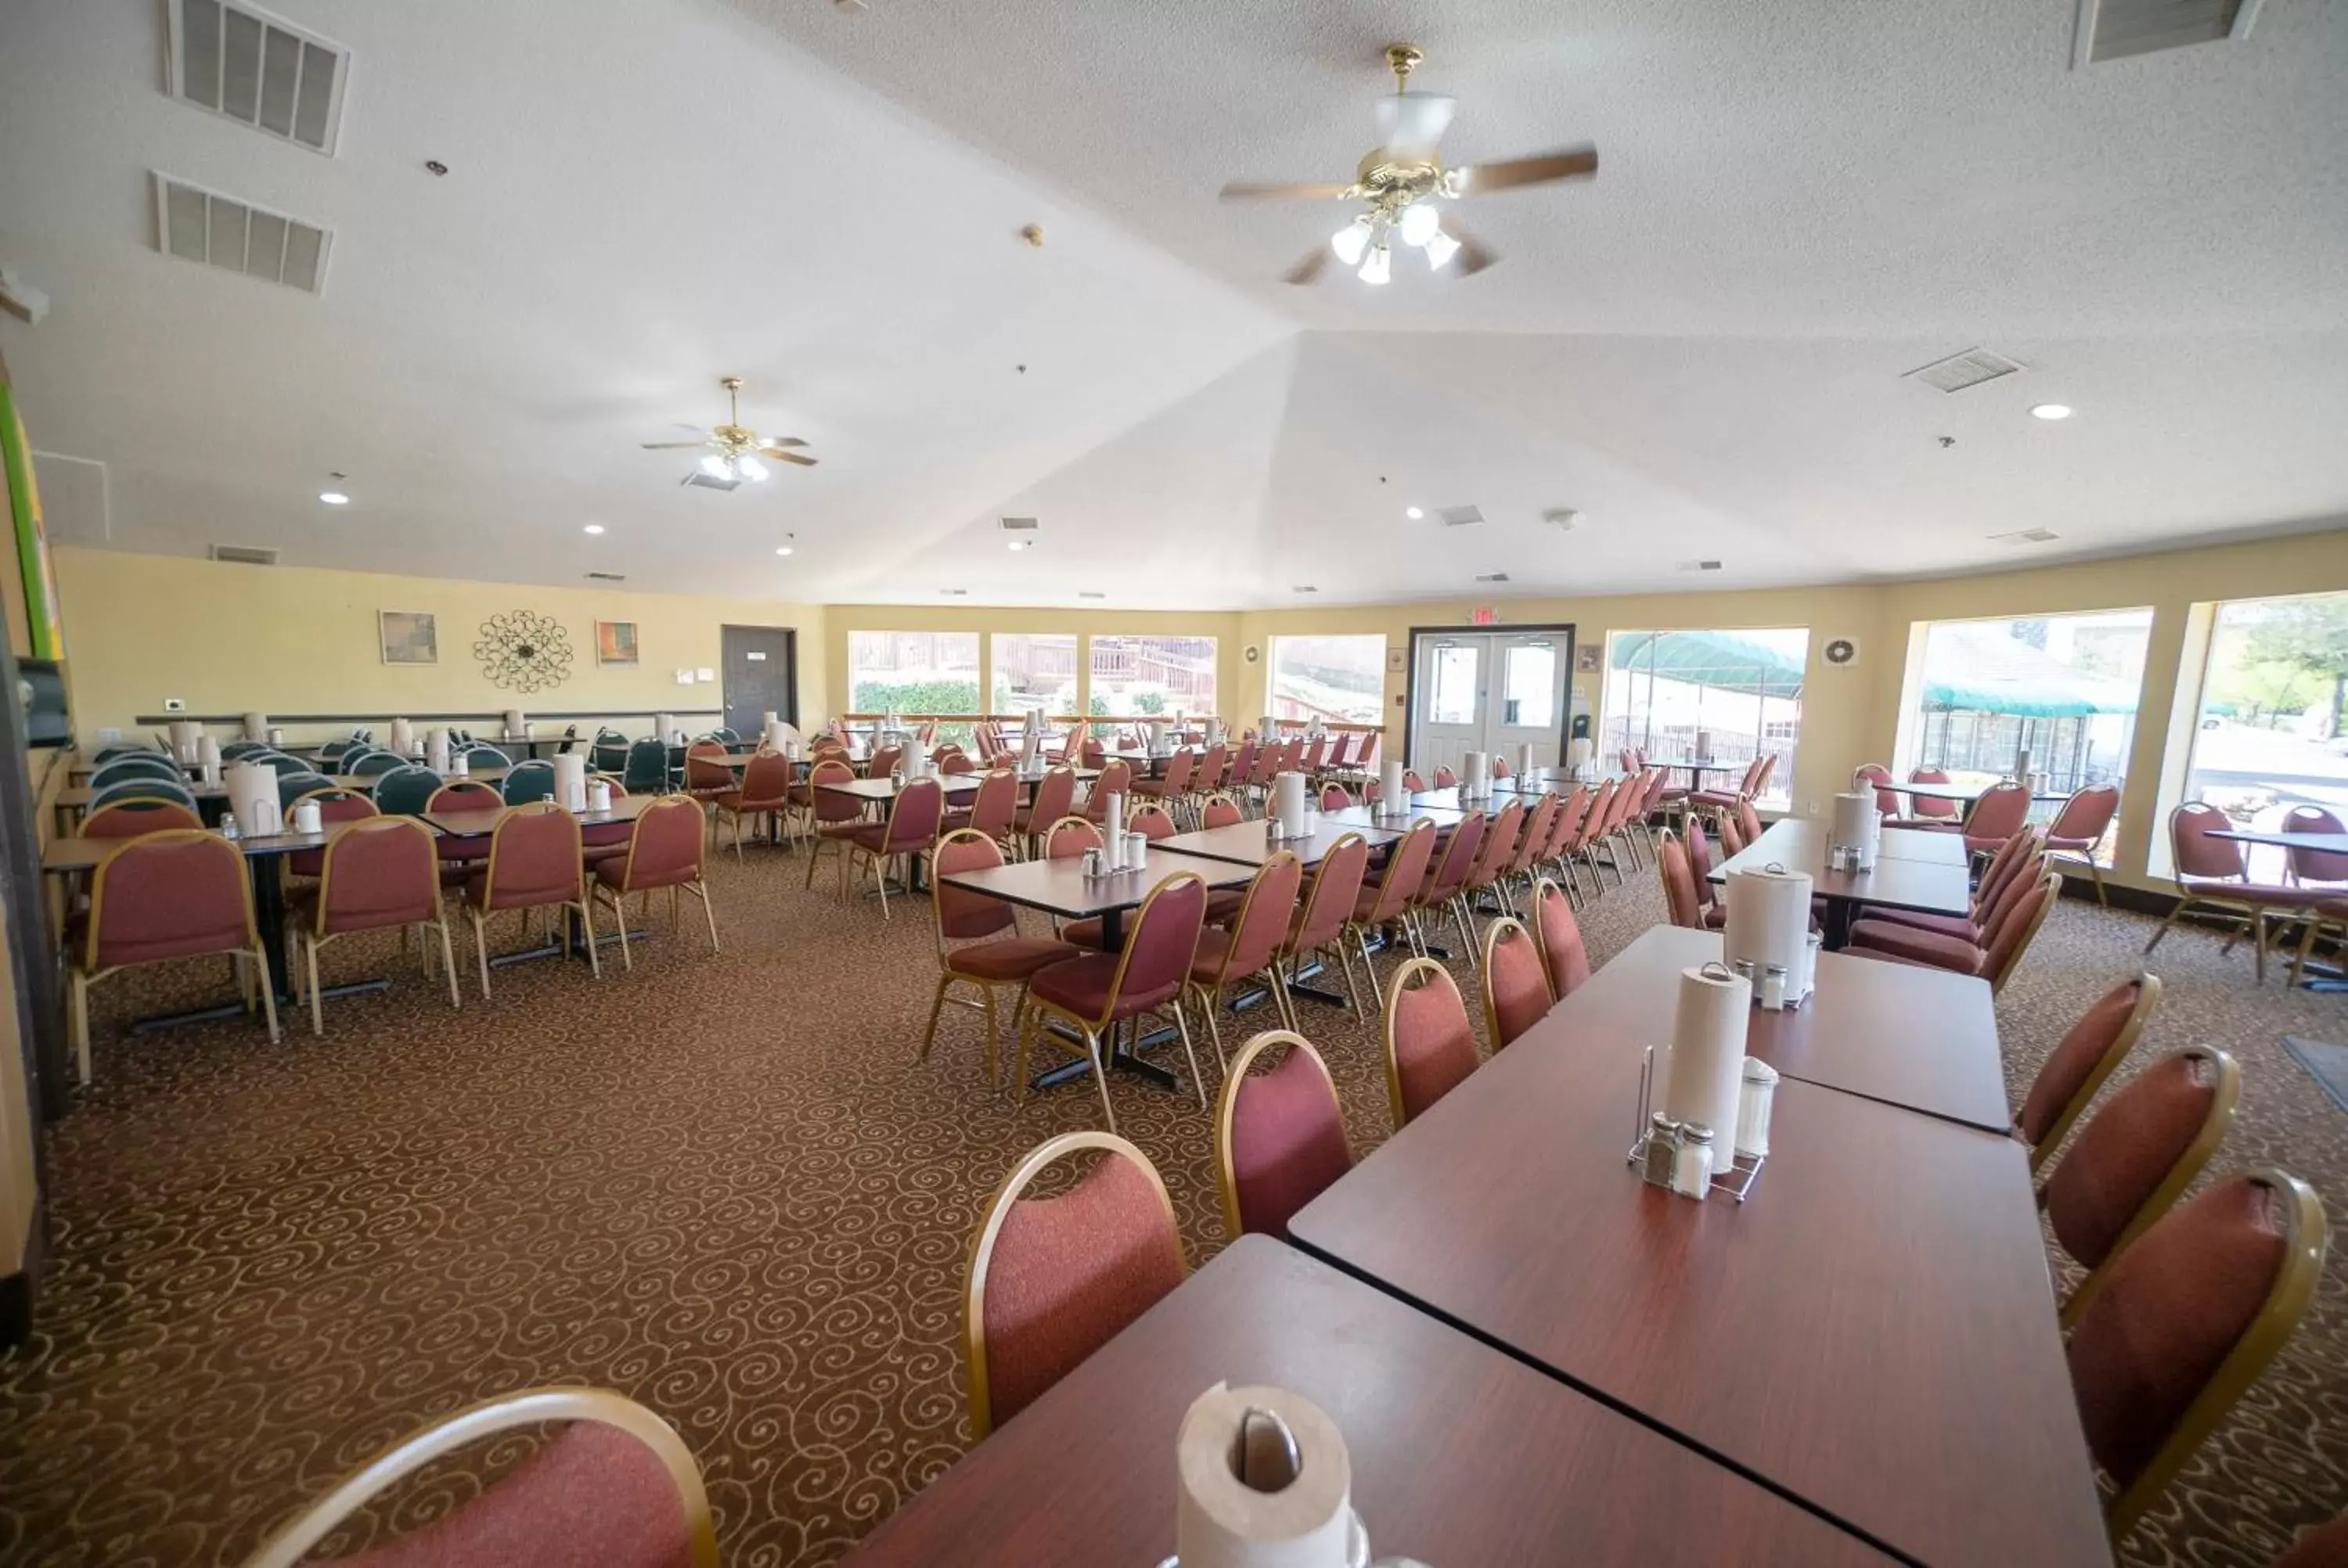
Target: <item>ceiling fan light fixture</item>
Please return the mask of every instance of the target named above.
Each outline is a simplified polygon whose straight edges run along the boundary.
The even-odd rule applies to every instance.
[[[1360,266],[1358,275],[1363,282],[1375,286],[1388,283],[1391,274],[1391,261],[1389,247],[1383,241],[1371,250]]]
[[[741,477],[754,482],[762,481],[767,477],[767,470],[764,464],[746,453],[735,458],[736,468]]]
[[[1426,246],[1440,231],[1439,216],[1432,207],[1422,201],[1414,203],[1404,210],[1397,226],[1401,237],[1406,244],[1416,247]]]
[[[1431,270],[1439,270],[1446,266],[1457,253],[1461,248],[1458,242],[1441,231],[1439,226],[1425,243],[1424,248]]]
[[[1348,267],[1359,266],[1371,240],[1373,231],[1371,220],[1364,214],[1332,236],[1331,247],[1336,257]]]
[[[729,465],[722,455],[712,453],[703,456],[699,461],[699,467],[705,473],[715,478],[728,478],[733,477]]]

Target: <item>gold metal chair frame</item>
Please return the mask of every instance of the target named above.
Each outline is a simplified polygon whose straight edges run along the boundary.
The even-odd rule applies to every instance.
[[[1028,999],[1034,1003],[1017,1034],[1014,1070],[1019,1099],[1024,1102],[1028,1091],[1027,1062],[1030,1044],[1047,1017],[1056,1017],[1081,1032],[1111,1134],[1115,1133],[1115,1122],[1099,1030],[1109,1024],[1108,1018],[1086,1019],[1031,992]],[[1187,988],[1187,975],[1165,1005],[1171,1009],[1184,1049],[1201,1110],[1207,1107],[1206,1094],[1182,1001]],[[1170,889],[1190,883],[1205,886],[1199,874],[1183,871],[1156,885],[1136,911],[1131,921],[1130,933],[1140,933],[1156,902]],[[1106,997],[1113,1002],[1120,998],[1136,943],[1129,937],[1119,954]],[[1140,1018],[1137,1016],[1132,1024],[1138,1030]]]
[[[1285,940],[1287,926],[1284,920],[1281,938],[1274,942],[1262,968],[1234,976],[1226,968],[1211,985],[1186,978],[1185,989],[1200,997],[1220,1065],[1228,1067],[1228,1058],[1222,1047],[1216,1010],[1229,988],[1262,976],[1268,983],[1269,993],[1283,1028],[1293,1030],[1297,1023],[1280,964],[1280,948]],[[1297,863],[1298,856],[1283,849],[1265,857],[1249,881],[1240,907],[1229,927],[1235,942],[1237,934],[1245,927],[1259,891],[1271,869],[1283,862]],[[1295,907],[1292,902],[1288,918],[1293,919]]]
[[[1514,916],[1497,917],[1487,928],[1482,948],[1482,1003],[1488,1053],[1497,1053],[1507,1042],[1501,1039],[1490,959],[1503,939],[1522,940],[1532,943],[1536,965],[1549,1005],[1554,1007],[1557,998],[1548,975],[1545,952],[1531,930]]]
[[[667,885],[673,931],[681,933],[681,892],[690,892],[702,902],[714,956],[722,952],[711,897],[705,878],[698,874],[689,882]],[[691,795],[680,793],[664,797],[647,806],[633,821],[623,863],[623,878],[631,878],[643,823],[656,813],[689,807],[698,815],[702,808]],[[591,902],[599,897],[608,898],[619,933],[624,971],[632,972],[633,966],[622,892],[595,876],[585,882]],[[650,919],[651,897],[655,889],[639,889],[646,919]]]
[[[2218,1074],[2217,1089],[2201,1127],[2164,1178],[2127,1222],[2102,1262],[2095,1266],[2061,1307],[2058,1319],[2066,1334],[2075,1325],[2081,1314],[2107,1284],[2112,1264],[2150,1226],[2172,1208],[2216,1153],[2230,1126],[2240,1099],[2241,1070],[2230,1054],[2212,1047],[2192,1046],[2175,1054],[2214,1064]],[[2038,1194],[2042,1209],[2046,1199],[2043,1186]]]
[[[945,802],[942,782],[928,780],[911,780],[897,790],[883,818],[883,849],[875,852],[850,840],[841,841],[848,855],[842,867],[842,894],[848,894],[860,858],[870,868],[884,919],[890,918],[888,896],[890,863],[902,856],[909,859],[920,851],[908,849],[889,850],[886,846],[893,835],[895,819],[911,793],[920,789],[938,794],[938,820],[943,823]],[[909,870],[906,891],[910,891],[911,876]],[[935,833],[931,834],[931,844],[935,844]]]
[[[1346,938],[1354,933],[1350,908],[1331,941],[1315,948],[1295,949],[1284,938],[1275,957],[1275,968],[1285,968],[1290,974],[1301,971],[1303,958],[1313,953],[1334,951],[1344,973],[1346,994],[1357,1021],[1366,1021],[1367,1010],[1363,1005]],[[1332,860],[1350,843],[1366,838],[1364,834],[1348,831],[1335,840],[1310,873],[1310,878],[1299,898],[1298,924],[1309,924],[1326,869]],[[1292,1001],[1288,1004],[1290,1019],[1296,1017]],[[1363,960],[1368,964],[1366,950]]]
[[[995,987],[1008,985],[1017,990],[1011,1025],[1015,1031],[1020,1026],[1027,1000],[1027,982],[993,979],[958,972],[952,965],[955,950],[943,932],[942,903],[944,890],[934,871],[930,880],[932,897],[933,927],[937,936],[941,972],[928,1024],[917,1059],[925,1062],[932,1050],[942,1007],[949,1004],[983,1012],[987,1025],[986,1046],[989,1089],[1000,1087],[1000,1021],[994,997]],[[950,832],[938,840],[933,855],[941,856],[947,846],[960,840],[992,844],[1001,856],[1004,845],[991,835],[973,827]],[[979,1002],[951,995],[950,988],[957,982],[975,986],[982,991]]]
[[[1169,1191],[1155,1166],[1137,1146],[1112,1132],[1079,1131],[1052,1138],[1025,1155],[1000,1184],[973,1239],[965,1274],[963,1339],[973,1440],[983,1440],[994,1430],[988,1379],[984,1321],[986,1279],[1002,1228],[1014,1205],[1039,1173],[1063,1158],[1085,1149],[1096,1149],[1133,1161],[1148,1176],[1163,1205],[1168,1227],[1187,1276],[1189,1267]]]
[[[1442,964],[1427,957],[1414,957],[1397,968],[1387,988],[1382,1009],[1382,1057],[1393,1130],[1399,1132],[1406,1122],[1395,1032],[1399,1002],[1414,977],[1423,974],[1437,978],[1459,1000],[1464,1017],[1467,1006],[1448,971]]]
[[[1227,1241],[1236,1241],[1242,1233],[1232,1131],[1239,1098],[1250,1069],[1258,1058],[1276,1047],[1283,1045],[1310,1058],[1326,1091],[1342,1134],[1344,1125],[1342,1105],[1325,1060],[1303,1035],[1290,1029],[1260,1032],[1242,1044],[1228,1066],[1219,1095],[1215,1117],[1214,1154]]]
[[[1550,970],[1550,946],[1542,925],[1542,909],[1544,906],[1541,890],[1545,887],[1556,891],[1571,907],[1571,900],[1562,886],[1551,877],[1544,876],[1536,878],[1529,901],[1531,917],[1528,924],[1536,942],[1541,958],[1543,972],[1550,987],[1553,1005],[1556,1000],[1562,999],[1561,979]]]
[[[2106,1510],[2109,1538],[2116,1543],[2124,1540],[2172,1479],[2281,1349],[2310,1306],[2320,1280],[2328,1243],[2328,1223],[2321,1199],[2306,1183],[2277,1167],[2260,1167],[2248,1174],[2272,1192],[2285,1209],[2285,1255],[2264,1305],[2135,1481],[2118,1491]]]
[[[600,979],[600,960],[592,902],[576,820],[558,802],[541,801],[507,808],[491,831],[489,854],[485,860],[485,892],[493,894],[496,887],[496,866],[503,834],[508,824],[520,816],[560,814],[572,824],[572,862],[577,880],[577,899],[557,900],[531,907],[578,911],[584,927],[584,940],[593,977]],[[501,911],[476,907],[468,898],[463,906],[475,939],[479,974],[484,1000],[490,999],[489,963],[485,933],[489,916]],[[518,911],[527,921],[530,908]]]
[[[82,953],[67,955],[69,1026],[77,1055],[79,1081],[86,1087],[91,1081],[88,992],[98,982],[140,963],[97,967],[96,955],[108,867],[127,847],[169,842],[204,842],[219,845],[237,859],[237,879],[242,891],[248,943],[245,948],[224,950],[232,959],[242,1004],[250,1012],[255,989],[259,989],[273,1044],[282,1039],[265,951],[258,931],[250,877],[242,853],[208,830],[166,829],[119,841],[92,869],[90,897]],[[177,959],[154,959],[146,962],[171,962]]]
[[[2034,1175],[2060,1145],[2110,1076],[2133,1050],[2161,999],[2162,982],[2148,970],[2138,975],[2138,996],[2113,1042],[2030,1153],[2030,1169]]]
[[[1368,937],[1371,922],[1348,917],[1342,932],[1354,940],[1368,975],[1374,1005],[1383,1011],[1385,1006],[1385,995],[1377,976]],[[1419,945],[1413,908],[1416,889],[1404,891],[1398,906],[1387,918],[1401,924],[1406,945],[1416,958]],[[1389,871],[1413,836],[1423,833],[1432,841],[1440,841],[1437,825],[1430,816],[1414,819],[1403,835],[1389,844]],[[1420,873],[1422,878],[1432,866],[1439,842],[1432,843]],[[1365,876],[1364,887],[1385,886],[1384,881],[1374,885]]]
[[[677,1431],[657,1414],[613,1390],[591,1388],[547,1387],[520,1390],[478,1402],[400,1440],[276,1529],[247,1558],[242,1568],[297,1568],[319,1542],[369,1499],[410,1473],[466,1445],[499,1432],[548,1421],[592,1421],[622,1430],[654,1450],[677,1488],[686,1527],[689,1561],[695,1568],[716,1568],[718,1559],[714,1522],[698,1465]]]
[[[2044,894],[2020,940],[2011,950],[2003,966],[1993,975],[1984,976],[1991,983],[1993,996],[2002,991],[2004,983],[2020,966],[2061,896],[2061,876],[2058,871],[2047,867],[2040,878]]]
[[[328,943],[363,931],[326,933],[320,929],[325,919],[337,851],[356,834],[395,831],[413,833],[422,837],[433,884],[434,917],[416,926],[438,933],[453,1008],[461,1008],[459,986],[454,967],[451,938],[438,888],[440,865],[434,835],[413,817],[379,815],[355,819],[350,828],[324,845],[317,892],[316,918],[306,930],[300,922],[288,921],[289,968],[293,970],[298,999],[305,993],[315,1036],[323,1036],[322,989],[318,968],[318,951]],[[432,975],[430,946],[419,934],[418,948],[423,971],[428,979]],[[404,958],[409,926],[400,927]],[[294,968],[293,958],[301,958],[301,968]]]

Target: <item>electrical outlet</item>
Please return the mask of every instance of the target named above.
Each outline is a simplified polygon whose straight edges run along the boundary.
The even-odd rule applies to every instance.
[[[122,732],[118,727],[101,726],[97,733],[99,745],[114,744],[120,742],[124,736]]]
[[[183,699],[173,697],[168,697],[163,701],[164,711],[168,712],[180,712],[185,711],[186,705]]]
[[[1818,815],[1820,811],[1820,802],[1814,797],[1806,801],[1807,815],[1813,816]]]

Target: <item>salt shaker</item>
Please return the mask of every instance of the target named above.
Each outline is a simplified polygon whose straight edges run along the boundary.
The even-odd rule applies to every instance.
[[[1134,832],[1126,835],[1124,863],[1128,867],[1139,868],[1147,865],[1148,835],[1138,832]]]
[[[1778,1072],[1767,1063],[1748,1055],[1743,1065],[1737,1124],[1735,1140],[1735,1154],[1765,1157],[1769,1153],[1768,1131]]]
[[[1673,1178],[1678,1126],[1665,1112],[1653,1112],[1644,1152],[1642,1177],[1646,1183],[1661,1186],[1671,1186]]]
[[[1088,848],[1084,851],[1081,863],[1083,875],[1087,877],[1099,877],[1103,872],[1103,856],[1099,848]]]
[[[596,779],[591,786],[589,793],[589,804],[592,811],[599,813],[607,812],[612,808],[612,796],[611,786],[607,780]]]
[[[1713,1167],[1713,1132],[1709,1127],[1693,1122],[1681,1123],[1673,1153],[1671,1186],[1674,1193],[1702,1201],[1708,1192]]]
[[[1759,1002],[1765,1010],[1782,1010],[1786,1008],[1788,985],[1788,973],[1787,966],[1780,964],[1768,964],[1764,967]]]

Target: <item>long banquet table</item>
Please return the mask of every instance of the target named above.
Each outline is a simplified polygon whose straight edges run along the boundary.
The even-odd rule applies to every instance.
[[[1730,872],[1776,864],[1811,876],[1816,896],[1826,900],[1825,943],[1828,948],[1842,948],[1860,908],[1870,904],[1943,915],[1966,915],[1972,907],[1967,854],[1962,835],[1947,831],[1886,828],[1874,867],[1867,872],[1829,871],[1827,866],[1828,830],[1821,820],[1787,818],[1769,825],[1749,846],[1711,868],[1709,880],[1723,884]]]
[[[1612,985],[1606,968],[1293,1218],[1289,1235],[1302,1247],[1651,1424],[1899,1553],[1931,1564],[2065,1565],[2107,1563],[2108,1550],[2064,1353],[2024,1149],[2002,1134],[1787,1074],[1777,1088],[1769,1158],[1746,1202],[1694,1202],[1646,1184],[1628,1167],[1643,1046],[1668,1040],[1674,999],[1665,978],[1643,962]],[[1929,1049],[1994,1063],[1998,1046],[1984,1012]],[[1946,978],[1885,965],[1886,973],[1914,976],[1913,1014],[1931,1008]],[[1840,965],[1821,968],[1822,988],[1856,978]],[[1878,1042],[1887,1055],[1910,1049],[1897,1034]],[[1841,999],[1820,994],[1818,1020]]]

